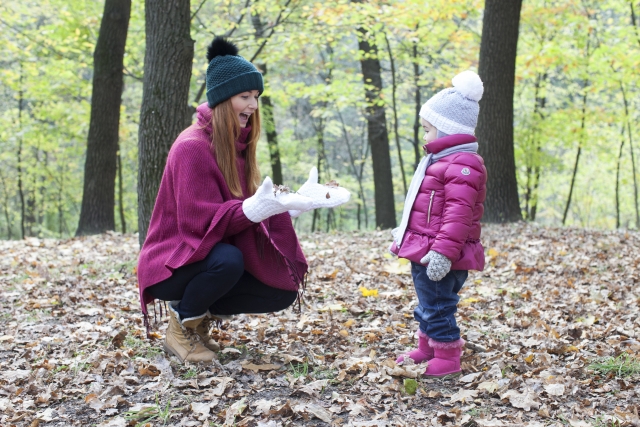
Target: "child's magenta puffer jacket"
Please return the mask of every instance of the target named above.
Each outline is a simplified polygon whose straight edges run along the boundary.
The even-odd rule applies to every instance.
[[[451,270],[483,270],[485,262],[483,248],[480,242],[481,228],[480,222],[484,209],[483,205],[486,195],[486,186],[487,174],[482,157],[474,153],[460,152],[445,157],[428,167],[412,208],[405,234],[400,248],[393,243],[391,251],[400,257],[419,263],[429,250],[434,250],[444,255],[452,261]],[[435,140],[428,144],[429,152],[436,153],[459,144],[459,135],[452,135]]]

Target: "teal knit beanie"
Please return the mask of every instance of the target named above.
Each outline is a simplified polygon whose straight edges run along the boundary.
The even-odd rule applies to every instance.
[[[208,47],[207,56],[209,63],[206,74],[206,84],[208,105],[211,109],[218,104],[240,93],[253,90],[258,90],[261,94],[264,89],[262,75],[253,64],[248,61],[238,54],[238,50],[236,46],[221,37],[216,37]]]

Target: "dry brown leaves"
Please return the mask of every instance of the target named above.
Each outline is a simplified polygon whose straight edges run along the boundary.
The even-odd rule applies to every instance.
[[[463,359],[464,376],[448,381],[421,379],[421,366],[395,366],[395,356],[413,345],[415,299],[408,265],[386,254],[389,232],[302,235],[301,241],[311,267],[301,312],[291,309],[275,314],[237,316],[213,332],[223,347],[214,366],[183,366],[160,350],[166,322],[158,309],[154,340],[146,340],[139,309],[134,268],[138,249],[137,237],[112,234],[60,241],[32,239],[0,243],[0,426],[75,425],[120,426],[148,425],[213,426],[383,426],[640,425],[638,414],[640,395],[639,376],[599,375],[588,368],[596,358],[627,353],[637,358],[640,347],[639,319],[640,241],[639,233],[545,228],[522,224],[484,227],[483,236],[487,261],[485,272],[472,272],[461,294],[458,317],[467,345]],[[418,378],[418,393],[409,396],[402,385],[405,378]]]

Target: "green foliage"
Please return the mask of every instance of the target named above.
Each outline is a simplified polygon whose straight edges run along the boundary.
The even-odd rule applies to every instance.
[[[192,367],[186,372],[182,374],[182,378],[186,380],[186,379],[190,379],[196,377],[198,373],[198,371],[196,368]]]
[[[416,380],[415,379],[405,378],[403,381],[403,385],[405,393],[408,395],[415,395],[417,390],[418,384]]]
[[[0,145],[0,197],[7,206],[0,222],[0,236],[7,238],[22,238],[21,221],[26,236],[54,237],[71,235],[75,232],[81,199],[85,149],[89,124],[92,71],[92,58],[104,4],[100,2],[47,0],[43,2],[5,2],[0,6],[1,26],[5,35],[2,44],[2,69],[0,73]],[[134,132],[142,86],[127,80],[120,133],[123,159],[127,208],[127,215],[133,224],[136,214],[135,184],[137,179],[136,153],[128,148],[137,146]],[[143,51],[136,52],[134,48],[139,33],[129,38],[126,65],[143,56]],[[134,16],[141,18],[139,2],[134,2]],[[128,118],[126,114],[128,110],[136,113]]]
[[[137,357],[143,357],[147,359],[151,360],[155,358],[159,355],[163,354],[163,350],[161,348],[151,345],[149,341],[141,339],[132,332],[127,334],[123,342],[125,348],[132,349]]]
[[[371,228],[374,221],[374,192],[370,153],[367,145],[364,91],[357,40],[365,34],[369,42],[376,45],[383,70],[383,98],[391,141],[395,141],[392,109],[395,103],[400,150],[405,166],[401,172],[398,149],[391,145],[396,211],[400,215],[404,199],[403,175],[408,182],[422,153],[420,132],[416,133],[416,92],[418,106],[449,83],[452,75],[467,68],[477,69],[483,4],[481,0],[376,2],[263,0],[249,3],[218,0],[192,3],[192,37],[196,43],[190,94],[190,105],[195,107],[205,99],[200,94],[206,68],[206,47],[215,35],[226,35],[239,46],[242,55],[267,69],[265,94],[272,98],[285,184],[295,189],[305,181],[312,166],[320,166],[320,181],[335,179],[353,192],[351,201],[339,209],[303,215],[294,221],[298,230]],[[617,225],[615,187],[619,185],[619,226],[638,229],[636,191],[640,170],[638,146],[638,61],[640,50],[639,28],[632,25],[630,2],[622,1],[533,0],[523,3],[518,48],[515,105],[515,150],[521,205],[527,219],[554,226],[561,222],[578,147],[582,150],[567,225],[610,228]],[[46,0],[41,2],[9,0],[0,5],[1,50],[0,89],[0,238],[19,238],[25,235],[53,237],[74,235],[79,215],[90,109],[93,55],[104,2]],[[122,98],[120,129],[120,156],[122,163],[124,225],[116,212],[116,230],[137,231],[137,138],[145,49],[144,2],[133,2],[125,58],[125,88]],[[269,155],[265,139],[258,150],[263,175],[271,174]],[[391,84],[391,58],[394,64],[396,87]],[[258,20],[264,25],[260,33],[254,25]]]
[[[291,374],[294,378],[305,377],[309,376],[309,364],[306,362],[302,363],[295,363],[297,364],[290,363],[288,369]]]
[[[613,374],[619,377],[623,377],[632,376],[636,374],[640,374],[640,359],[626,353],[623,353],[616,357],[607,357],[595,361],[588,366],[591,369],[603,375]]]
[[[141,427],[146,425],[150,422],[155,420],[154,424],[157,423],[162,423],[158,425],[166,425],[169,421],[174,412],[178,412],[183,408],[177,408],[175,409],[171,407],[171,400],[169,399],[164,406],[161,405],[158,396],[156,396],[156,401],[154,405],[145,407],[139,410],[130,410],[125,413],[125,419],[137,427]]]
[[[630,107],[630,118],[626,115],[622,98],[621,85],[628,88],[638,83],[630,65],[636,62],[640,42],[631,24],[631,11],[627,2],[616,1],[596,2],[557,1],[553,2],[534,1],[523,3],[521,34],[519,40],[516,93],[514,100],[516,116],[516,154],[521,190],[521,201],[526,218],[532,219],[532,206],[537,208],[536,220],[546,224],[559,224],[566,202],[578,147],[583,150],[577,172],[574,196],[566,225],[609,228],[616,226],[616,168],[620,167],[620,200],[621,226],[637,228],[634,195],[634,174],[629,143],[637,129],[631,128],[631,134],[621,135],[621,128],[637,114],[637,105]],[[628,141],[620,159],[620,143],[623,138]],[[586,95],[586,105],[583,113],[583,100]]]

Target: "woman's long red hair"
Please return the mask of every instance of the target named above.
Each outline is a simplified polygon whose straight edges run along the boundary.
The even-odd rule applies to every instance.
[[[237,197],[243,197],[236,161],[236,153],[235,142],[240,135],[241,127],[237,115],[232,106],[231,100],[227,99],[212,109],[212,139],[211,146],[219,167],[232,194]],[[250,115],[247,125],[252,128],[246,139],[247,145],[245,153],[245,167],[244,174],[249,195],[254,195],[260,183],[260,174],[257,162],[256,152],[261,130],[259,110]]]

